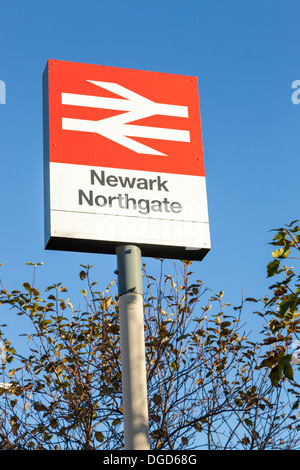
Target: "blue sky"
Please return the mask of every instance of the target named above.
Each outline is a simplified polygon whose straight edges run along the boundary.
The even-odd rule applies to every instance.
[[[194,263],[193,269],[197,277],[215,292],[224,290],[227,301],[238,305],[244,288],[244,296],[258,297],[267,293],[266,265],[270,258],[271,247],[267,245],[272,235],[268,231],[299,218],[299,181],[300,107],[292,103],[292,82],[300,78],[299,62],[300,56],[299,1],[257,0],[213,0],[209,2],[200,0],[111,0],[107,1],[95,0],[2,0],[0,6],[0,79],[6,84],[6,104],[0,104],[0,192],[1,198],[0,227],[0,263],[4,263],[0,274],[6,288],[17,288],[32,275],[26,262],[44,262],[38,273],[37,284],[42,287],[57,282],[64,282],[71,292],[83,287],[78,276],[81,264],[94,265],[93,276],[103,290],[115,276],[116,256],[109,255],[44,251],[43,212],[42,74],[48,59],[53,59],[196,76],[198,77],[212,249],[203,261]],[[150,271],[157,269],[157,261],[145,259]]]

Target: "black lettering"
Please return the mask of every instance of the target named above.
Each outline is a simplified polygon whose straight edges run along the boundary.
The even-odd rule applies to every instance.
[[[123,188],[129,187],[130,188],[135,188],[135,184],[138,189],[145,190],[153,190],[157,187],[158,191],[163,191],[169,192],[167,186],[168,180],[162,180],[159,174],[156,179],[152,179],[140,178],[136,179],[135,177],[131,178],[127,176],[124,177],[120,176],[111,175],[105,176],[105,171],[102,170],[99,175],[95,170],[91,169],[90,172],[90,176],[91,184],[95,185],[97,181],[100,185],[105,186],[105,184],[112,187],[116,187],[119,183]]]
[[[136,178],[132,178],[131,181],[129,177],[125,177],[123,181],[123,179],[120,175],[119,177],[119,180],[121,184],[122,187],[130,186],[128,187],[133,188],[135,184]]]
[[[139,178],[137,181],[137,188],[142,189],[146,189],[146,190],[148,189],[148,185],[147,180],[143,178]]]
[[[95,204],[100,207],[102,207],[106,206],[107,202],[107,200],[104,195],[100,195],[96,196],[95,200]],[[102,198],[103,202],[103,203],[100,202]]]
[[[157,211],[162,212],[162,205],[161,201],[157,200],[153,200],[151,204],[151,210],[153,211]]]
[[[129,198],[127,193],[126,195],[125,193],[125,205],[126,209],[129,209],[129,201],[133,203],[133,209],[136,209],[136,200],[133,198]]]
[[[170,202],[166,199],[168,198],[163,198],[165,199],[161,202],[165,205],[164,206],[166,212],[170,212],[169,207],[168,209],[168,204],[170,204]]]
[[[118,197],[119,207],[123,209],[126,208],[121,204],[123,203],[123,199],[124,199],[122,195],[123,194],[118,194]]]
[[[152,190],[153,190],[153,185],[158,182],[157,181],[156,179],[150,179],[149,182],[149,189]]]
[[[109,207],[112,207],[112,201],[119,198],[115,197],[116,196],[109,196],[108,201],[109,199]]]
[[[161,178],[159,175],[157,178],[158,189],[160,192],[162,187],[165,191],[169,192],[168,188],[165,186],[168,181],[166,180],[162,182],[161,183]]]
[[[176,202],[172,202],[170,205],[171,211],[175,213],[180,213],[182,211],[182,207],[180,203]]]
[[[109,175],[106,180],[107,184],[110,186],[114,187],[118,185],[118,181],[117,177],[113,175]]]
[[[141,199],[138,202],[139,212],[144,214],[148,214],[150,211],[150,209],[149,200]]]
[[[95,178],[97,179],[100,184],[104,186],[105,184],[105,172],[103,171],[101,171],[101,178],[99,178],[99,176],[96,172],[95,170],[91,170],[91,184],[94,185],[95,183]]]
[[[79,205],[82,205],[83,203],[83,197],[87,203],[91,206],[93,206],[93,192],[91,189],[89,192],[89,196],[87,197],[83,190],[79,189]]]

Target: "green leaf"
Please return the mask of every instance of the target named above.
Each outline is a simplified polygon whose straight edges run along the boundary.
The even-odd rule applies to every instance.
[[[87,277],[87,273],[86,272],[82,270],[79,275],[81,280],[83,280]]]
[[[114,419],[112,423],[112,426],[114,426],[118,425],[121,421],[118,417],[117,419]]]
[[[280,265],[280,261],[277,259],[273,260],[275,261],[270,262],[267,266],[267,277],[271,277],[275,275],[278,271]]]
[[[104,436],[102,432],[96,431],[95,433],[95,437],[97,441],[102,443],[104,440]]]
[[[296,308],[297,304],[297,303],[293,297],[286,300],[284,300],[281,302],[279,310],[281,315],[285,315],[286,313],[289,309],[292,311]]]
[[[270,381],[271,379],[271,384],[274,386],[276,386],[279,382],[281,378],[281,371],[278,365],[274,366],[276,367],[273,367],[269,375]]]
[[[32,290],[31,286],[28,282],[24,282],[26,283],[23,283],[23,287],[30,293],[32,292]]]
[[[286,378],[290,380],[293,380],[293,369],[291,363],[289,361],[285,361],[283,368],[283,373]]]
[[[171,368],[175,371],[175,370],[179,369],[179,365],[177,361],[173,361],[171,364]]]
[[[153,398],[152,399],[156,406],[158,406],[162,403],[162,399],[160,395],[158,394],[154,394]]]
[[[194,425],[194,428],[197,430],[195,431],[201,432],[203,429],[202,425],[198,422],[197,421]]]
[[[280,359],[279,363],[279,367],[280,367],[285,377],[291,380],[293,380],[293,370],[290,360],[291,362],[292,355],[290,354],[288,354],[286,355]]]

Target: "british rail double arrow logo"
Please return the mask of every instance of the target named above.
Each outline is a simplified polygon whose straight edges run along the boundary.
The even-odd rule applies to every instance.
[[[184,118],[188,118],[188,106],[159,103],[150,100],[116,83],[105,82],[101,81],[87,80],[89,82],[97,86],[105,89],[123,98],[112,98],[71,93],[61,93],[61,101],[63,105],[68,105],[124,111],[124,113],[100,120],[91,120],[62,117],[62,129],[66,130],[96,133],[129,149],[139,154],[158,155],[166,155],[129,137],[146,138],[182,142],[190,142],[190,131],[183,130],[132,124],[131,123],[138,120],[156,115],[168,116]]]

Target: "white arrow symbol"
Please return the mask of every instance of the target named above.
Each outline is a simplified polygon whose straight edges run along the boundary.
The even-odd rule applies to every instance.
[[[115,83],[95,81],[88,80],[89,82],[112,92],[126,99],[111,98],[67,93],[62,93],[62,104],[106,109],[117,110],[126,112],[112,117],[96,121],[70,118],[62,118],[62,129],[75,131],[92,132],[97,133],[113,141],[138,153],[157,155],[166,155],[143,144],[136,142],[128,137],[140,137],[185,142],[190,142],[190,135],[189,131],[130,124],[131,122],[151,116],[156,115],[161,115],[188,118],[188,107],[186,106],[158,103],[154,102]]]

